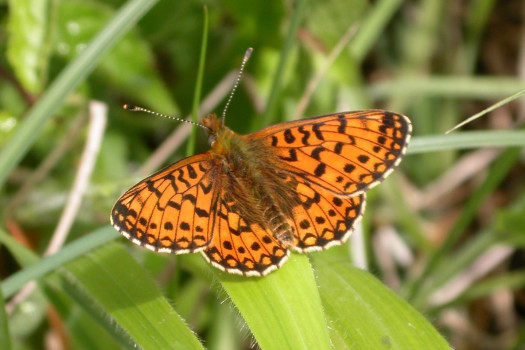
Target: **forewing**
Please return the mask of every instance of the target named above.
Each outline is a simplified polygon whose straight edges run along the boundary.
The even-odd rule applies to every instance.
[[[131,188],[118,199],[112,210],[111,223],[119,232],[134,243],[155,251],[179,254],[202,250],[209,242],[212,234],[211,225],[215,201],[216,178],[220,178],[216,173],[218,168],[208,153],[192,156],[171,165],[143,180]]]
[[[411,125],[407,117],[396,113],[380,110],[368,110],[356,112],[348,112],[328,115],[279,124],[264,129],[246,136],[247,139],[261,140],[278,160],[274,165],[296,175],[303,176],[310,182],[341,196],[351,196],[365,191],[378,183],[387,176],[400,161],[410,137]]]
[[[237,198],[233,198],[230,194],[221,189],[220,195],[217,201],[216,214],[214,218],[212,240],[202,253],[206,260],[219,269],[232,273],[250,276],[262,276],[280,267],[286,260],[289,252],[273,236],[271,230],[262,227],[256,223],[249,223],[243,215]]]

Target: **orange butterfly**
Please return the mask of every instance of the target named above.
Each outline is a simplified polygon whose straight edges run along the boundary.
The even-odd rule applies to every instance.
[[[274,125],[247,135],[237,135],[224,125],[224,119],[211,114],[201,121],[209,133],[211,148],[208,152],[191,156],[169,166],[138,183],[121,196],[112,209],[111,224],[123,235],[134,243],[155,251],[177,254],[199,252],[215,267],[231,273],[250,276],[262,276],[278,268],[286,261],[290,249],[299,252],[315,251],[343,243],[349,236],[364,211],[365,191],[381,182],[400,161],[410,138],[411,124],[408,118],[400,114],[381,110],[367,110],[333,114]],[[143,110],[138,107],[127,106],[128,109]]]

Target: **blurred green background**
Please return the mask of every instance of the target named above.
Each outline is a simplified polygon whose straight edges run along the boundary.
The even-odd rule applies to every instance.
[[[0,5],[0,177],[1,190],[0,273],[2,300],[0,315],[0,349],[116,349],[120,348],[299,349],[448,349],[525,349],[525,254],[524,103],[517,98],[447,136],[444,132],[494,103],[525,89],[525,2],[484,0],[458,1],[424,0],[233,1],[117,0],[1,0]],[[108,225],[111,206],[124,190],[161,167],[208,148],[205,132],[195,129],[195,144],[188,145],[189,127],[166,119],[122,110],[123,102],[182,118],[197,112],[193,101],[199,80],[201,84],[199,118],[210,112],[221,113],[247,47],[255,49],[228,111],[225,124],[241,135],[278,122],[349,110],[384,108],[408,115],[413,123],[413,138],[401,166],[381,185],[369,191],[364,221],[350,243],[306,256],[294,254],[280,270],[260,279],[229,276],[207,265],[199,254],[180,256],[155,254],[130,244]],[[206,22],[205,62],[202,81],[197,77]],[[29,288],[25,282],[38,281]]]

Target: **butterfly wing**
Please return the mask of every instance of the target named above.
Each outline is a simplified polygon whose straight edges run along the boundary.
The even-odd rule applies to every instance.
[[[410,121],[403,115],[381,110],[366,110],[368,111],[339,113],[279,124],[264,129],[246,136],[246,142],[252,142],[254,148],[264,149],[262,162],[281,173],[278,187],[287,188],[283,195],[276,187],[272,191],[280,209],[291,203],[293,209],[285,214],[294,240],[287,244],[295,250],[302,252],[324,249],[343,242],[347,239],[364,211],[365,201],[364,192],[384,179],[400,161],[410,137],[411,129]],[[268,172],[265,177],[272,179],[273,174]]]
[[[296,187],[295,192],[300,200],[300,205],[296,205],[292,210],[291,225],[294,238],[293,249],[300,252],[306,252],[320,250],[344,243],[353,231],[355,226],[359,222],[365,207],[365,194],[363,193],[350,197],[340,197],[313,184],[306,182],[301,178],[296,178]]]
[[[219,185],[215,179],[218,167],[209,154],[205,153],[189,157],[171,165],[143,180],[131,188],[118,199],[112,210],[111,223],[119,232],[134,243],[155,251],[179,254],[203,250],[210,240],[212,235],[212,218],[215,204],[215,190]]]
[[[374,186],[384,179],[400,161],[410,137],[411,124],[408,118],[400,114],[381,110],[367,110],[355,112],[345,112],[278,124],[245,136],[248,143],[250,139],[262,141],[262,146],[270,149],[275,161],[274,166],[281,168],[340,196],[351,196],[361,193]]]
[[[251,276],[262,276],[278,268],[287,260],[289,252],[272,234],[270,229],[261,227],[258,223],[249,223],[243,214],[238,202],[239,198],[235,198],[225,189],[221,188],[216,208],[216,214],[213,219],[213,237],[206,249],[201,252],[205,259],[214,266],[224,271],[237,274]]]

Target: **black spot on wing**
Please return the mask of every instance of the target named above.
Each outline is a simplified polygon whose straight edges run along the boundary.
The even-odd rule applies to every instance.
[[[302,144],[304,145],[308,145],[308,140],[310,136],[310,132],[305,130],[303,125],[301,125],[298,129],[298,130],[303,136],[301,140]]]
[[[281,159],[286,161],[293,162],[297,161],[297,157],[296,150],[294,149],[289,149],[289,156],[287,157],[279,156]]]
[[[197,177],[197,173],[196,173],[194,168],[190,165],[186,165],[188,166],[186,167],[188,172],[189,177],[192,179],[198,178]]]
[[[286,129],[284,132],[284,139],[286,143],[290,144],[295,142],[295,138],[292,133],[290,129]]]
[[[320,127],[324,124],[320,123],[314,123],[312,127],[312,131],[313,131],[317,139],[321,140],[325,140],[324,139],[323,135],[320,129]]]
[[[326,165],[323,163],[319,163],[314,172],[315,176],[320,177],[318,176],[322,176],[325,172],[326,168]]]

